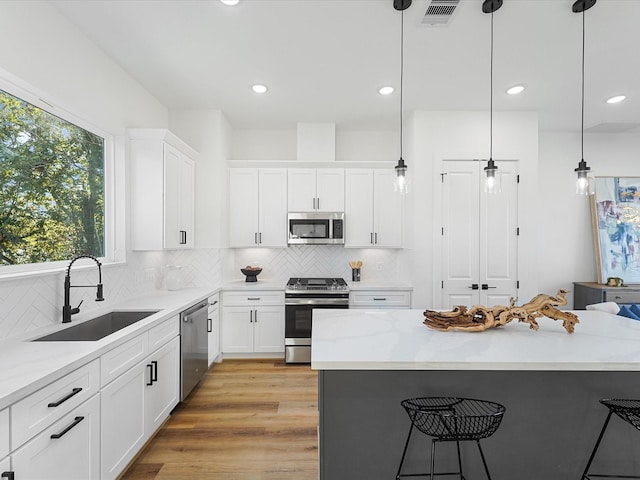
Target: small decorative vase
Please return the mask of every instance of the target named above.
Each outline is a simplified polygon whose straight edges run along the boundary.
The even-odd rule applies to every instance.
[[[166,267],[165,280],[166,289],[172,291],[182,289],[183,277],[182,266],[168,265]]]

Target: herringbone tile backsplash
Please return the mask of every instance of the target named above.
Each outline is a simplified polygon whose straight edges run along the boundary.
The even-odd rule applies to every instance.
[[[264,269],[258,280],[282,281],[283,287],[288,277],[341,277],[351,280],[350,260],[363,260],[362,280],[388,282],[398,279],[403,257],[402,250],[374,249],[361,250],[347,249],[340,246],[293,246],[283,249],[200,249],[185,251],[151,252],[129,252],[126,264],[106,265],[102,268],[105,302],[95,303],[95,288],[73,288],[72,293],[72,305],[76,305],[82,300],[82,312],[117,304],[135,296],[148,294],[164,289],[164,274],[166,265],[181,265],[184,286],[203,286],[220,287],[226,281],[245,279],[239,269],[247,265],[258,265]],[[0,339],[34,330],[60,321],[63,301],[64,272],[30,276],[17,279],[0,279]],[[72,285],[92,285],[98,282],[96,268],[76,269],[77,262],[72,270]]]

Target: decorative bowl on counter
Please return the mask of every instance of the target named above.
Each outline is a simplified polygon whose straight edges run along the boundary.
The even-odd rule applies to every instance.
[[[254,266],[248,266],[244,268],[241,268],[241,272],[246,276],[245,282],[257,282],[257,275],[261,274],[262,268]]]

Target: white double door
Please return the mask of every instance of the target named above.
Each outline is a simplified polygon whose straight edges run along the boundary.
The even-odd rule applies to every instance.
[[[517,274],[518,250],[518,185],[517,162],[513,161],[496,162],[502,177],[501,193],[489,194],[484,191],[484,162],[473,160],[450,161],[446,159],[443,163],[442,185],[441,274],[441,307],[447,309],[460,305],[472,306],[479,304],[487,306],[508,305],[511,297],[517,298],[518,281]]]

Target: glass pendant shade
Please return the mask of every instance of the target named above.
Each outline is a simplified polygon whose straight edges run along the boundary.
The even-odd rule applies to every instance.
[[[400,158],[397,165],[394,167],[396,175],[394,185],[394,190],[401,194],[405,194],[409,192],[409,181],[406,175],[407,167],[403,159]]]
[[[589,175],[591,169],[582,158],[575,170],[577,178],[576,179],[576,194],[581,195],[590,195],[593,193],[592,188],[592,181]]]
[[[485,176],[484,189],[485,192],[491,194],[496,194],[501,192],[501,173],[495,163],[491,158],[486,167],[484,167]]]

